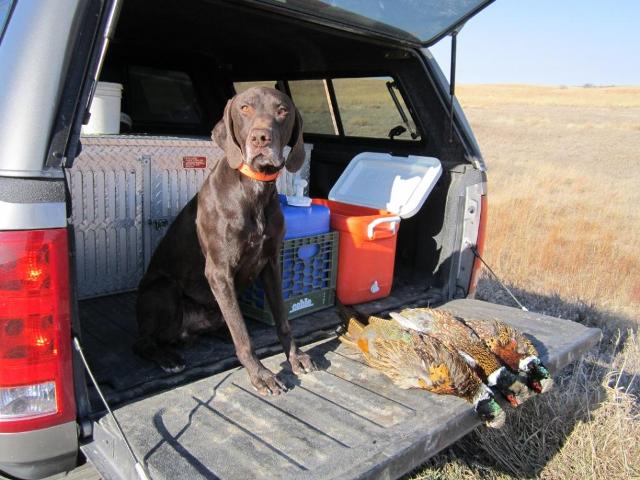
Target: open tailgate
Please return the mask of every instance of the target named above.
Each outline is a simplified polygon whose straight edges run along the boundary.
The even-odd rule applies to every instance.
[[[358,355],[333,338],[304,347],[324,369],[301,377],[281,372],[292,389],[279,397],[260,397],[252,388],[244,371],[236,368],[119,408],[115,412],[138,456],[144,463],[153,479],[204,478],[244,479],[249,478],[395,478],[411,470],[476,427],[479,423],[470,405],[455,397],[434,395],[423,391],[397,389],[386,377],[362,364]],[[601,331],[566,320],[475,300],[453,300],[442,306],[461,315],[487,319],[496,318],[512,324],[531,336],[551,372],[555,372],[578,358],[599,341]],[[109,419],[104,416],[96,425],[93,442],[82,449],[105,478],[134,478],[132,461],[125,453]],[[283,370],[284,355],[280,354],[264,360],[266,366],[276,372]]]

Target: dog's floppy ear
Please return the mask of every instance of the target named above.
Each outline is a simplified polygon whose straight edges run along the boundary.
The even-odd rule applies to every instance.
[[[231,113],[233,99],[229,99],[225,107],[223,118],[216,124],[212,132],[212,139],[216,142],[218,146],[224,150],[226,158],[231,168],[236,169],[240,167],[243,161],[243,156],[240,147],[235,138]]]
[[[290,139],[288,145],[292,147],[286,161],[286,167],[289,172],[296,172],[301,168],[305,159],[305,152],[303,140],[303,123],[302,118],[297,108],[294,107],[295,113],[295,121]]]

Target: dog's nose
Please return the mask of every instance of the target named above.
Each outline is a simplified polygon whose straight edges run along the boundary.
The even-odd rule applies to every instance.
[[[271,135],[271,131],[267,129],[253,129],[250,134],[250,140],[253,147],[259,148],[267,146],[271,144],[272,139]]]

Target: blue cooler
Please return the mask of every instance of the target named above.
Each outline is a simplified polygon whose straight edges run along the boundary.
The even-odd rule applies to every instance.
[[[311,205],[308,207],[289,206],[285,195],[279,195],[280,204],[285,220],[285,240],[328,233],[330,230],[330,208],[320,205]]]

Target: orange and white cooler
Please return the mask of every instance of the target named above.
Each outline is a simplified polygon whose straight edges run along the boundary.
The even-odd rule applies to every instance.
[[[331,228],[340,232],[337,283],[337,298],[344,304],[356,304],[388,296],[392,288],[397,235],[401,220],[415,215],[420,209],[443,172],[440,163],[436,158],[419,156],[398,157],[383,153],[364,152],[354,157],[329,193],[329,200],[314,199],[314,203],[328,206],[331,212]]]

